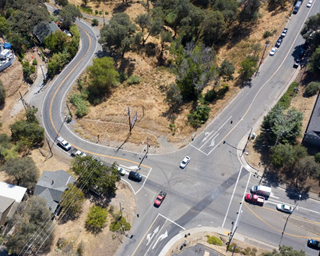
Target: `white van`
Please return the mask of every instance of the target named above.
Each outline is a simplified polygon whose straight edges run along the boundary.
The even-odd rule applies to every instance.
[[[271,193],[271,187],[263,186],[264,185],[259,185],[257,186],[253,186],[251,189],[251,193],[261,195],[267,197],[269,197]]]

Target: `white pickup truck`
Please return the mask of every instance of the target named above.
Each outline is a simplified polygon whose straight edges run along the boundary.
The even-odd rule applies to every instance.
[[[67,151],[69,151],[71,149],[71,145],[66,141],[62,138],[60,137],[58,137],[57,142],[58,140],[58,145],[59,145],[64,149]]]

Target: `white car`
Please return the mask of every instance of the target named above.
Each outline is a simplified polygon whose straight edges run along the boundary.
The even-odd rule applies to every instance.
[[[275,53],[277,49],[276,47],[273,47],[270,52],[269,54],[270,56],[274,56]]]
[[[71,37],[72,36],[70,32],[67,30],[62,31],[68,36]]]
[[[189,156],[185,156],[183,160],[182,160],[180,164],[180,168],[184,169],[190,161],[190,157]]]
[[[294,209],[292,206],[290,206],[282,204],[277,204],[276,209],[283,212],[290,214],[292,214],[292,213]]]
[[[117,168],[120,175],[122,176],[126,175],[124,174],[126,173],[124,169],[118,166]]]
[[[311,0],[309,0],[306,6],[309,8],[311,7],[313,1]]]

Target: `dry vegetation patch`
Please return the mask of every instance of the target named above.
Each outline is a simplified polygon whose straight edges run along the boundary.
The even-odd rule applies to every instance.
[[[165,136],[166,140],[171,143],[173,150],[183,146],[195,135],[196,130],[187,124],[187,116],[192,108],[191,104],[186,103],[177,113],[168,113],[169,107],[164,101],[166,88],[171,83],[175,83],[175,76],[164,68],[158,68],[157,51],[159,44],[159,38],[150,36],[146,43],[146,47],[141,49],[140,53],[132,52],[127,52],[123,59],[116,60],[117,68],[122,72],[140,77],[141,81],[138,85],[127,86],[126,82],[115,89],[111,96],[103,103],[94,107],[90,107],[90,113],[84,118],[78,120],[75,129],[82,136],[96,142],[98,134],[102,143],[115,146],[124,141],[129,142],[123,146],[124,149],[133,149],[143,141],[149,135],[150,144],[161,149],[160,136]],[[237,68],[234,81],[222,82],[229,85],[230,90],[223,98],[210,105],[211,111],[208,123],[240,90],[237,83],[239,64],[252,50],[252,44],[261,44],[260,55],[263,53],[265,40],[262,35],[266,30],[277,31],[271,39],[270,46],[274,43],[284,27],[290,12],[289,4],[283,9],[276,9],[272,11],[268,11],[266,2],[260,9],[261,16],[255,24],[241,26],[246,32],[231,40],[227,38],[225,45],[219,47],[217,56],[219,65],[225,58],[233,62]],[[120,1],[103,3],[89,2],[88,6],[95,10],[109,12],[109,20],[111,13],[116,13],[120,10],[128,14],[133,22],[137,15],[145,13],[145,9],[139,1],[132,1],[128,7]],[[126,109],[129,105],[132,111],[132,116],[137,112],[138,120],[131,136],[128,139],[128,118]],[[69,0],[72,4],[81,5],[82,1],[78,0]],[[236,31],[236,23],[228,29]],[[243,34],[249,35],[244,39]],[[167,51],[166,58],[170,57]],[[202,127],[197,132],[201,131]]]

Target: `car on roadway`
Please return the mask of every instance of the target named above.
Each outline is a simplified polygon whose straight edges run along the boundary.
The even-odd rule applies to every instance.
[[[292,214],[292,213],[294,209],[292,206],[290,206],[283,204],[277,204],[276,209],[279,211],[281,211],[285,213]]]
[[[309,8],[311,7],[313,1],[311,0],[309,0],[306,6]]]
[[[312,249],[319,250],[320,250],[320,241],[319,241],[312,239],[308,239],[307,246]]]
[[[189,156],[185,156],[183,160],[182,160],[180,164],[180,168],[184,169],[190,161],[190,157]]]
[[[261,196],[254,194],[247,193],[245,197],[245,199],[246,201],[251,203],[260,205],[262,206],[264,204],[265,200],[265,198]]]
[[[274,56],[275,53],[277,49],[276,47],[273,47],[270,52],[269,54],[270,56]]]
[[[275,45],[278,49],[279,48],[282,42],[282,38],[280,37],[279,37]]]
[[[68,36],[71,37],[73,35],[67,30],[62,31]]]
[[[84,157],[87,155],[85,153],[79,150],[74,150],[76,151],[71,152],[71,155],[76,157],[77,156]]]
[[[154,202],[154,206],[157,207],[159,207],[161,205],[165,198],[167,194],[166,192],[161,191],[158,195]]]
[[[296,68],[298,67],[300,62],[300,58],[296,58],[294,63],[293,67]]]
[[[57,138],[58,144],[58,145],[62,147],[64,150],[69,151],[71,149],[71,145],[65,140],[61,137],[59,137]]]
[[[288,28],[284,28],[281,34],[281,38],[284,38],[285,37],[288,30]]]
[[[123,176],[124,176],[126,172],[125,171],[124,169],[118,166],[117,169],[120,175]]]

